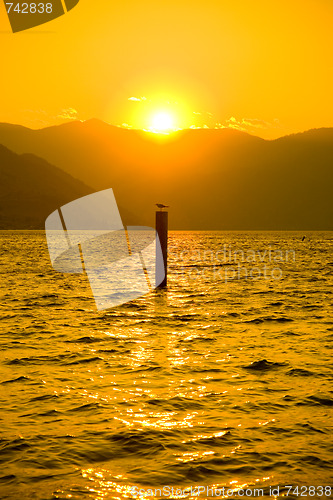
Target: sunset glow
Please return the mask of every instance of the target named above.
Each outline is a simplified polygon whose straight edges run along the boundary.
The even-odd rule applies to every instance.
[[[174,122],[173,118],[171,114],[167,112],[159,112],[155,114],[154,113],[152,120],[151,131],[158,133],[162,133],[169,132],[173,130],[174,130]]]
[[[92,8],[90,2],[81,2],[76,9],[49,24],[33,29],[38,35],[24,34],[24,44],[11,33],[4,6],[0,10],[0,31],[6,49],[1,56],[4,75],[0,82],[1,98],[0,121],[17,123],[36,129],[69,121],[97,118],[113,125],[144,130],[166,131],[170,124],[155,127],[153,115],[163,111],[172,115],[172,130],[191,128],[231,128],[269,139],[314,128],[332,126],[333,101],[327,98],[332,89],[333,71],[330,61],[333,44],[331,33],[333,14],[333,2],[326,0],[265,1],[209,2],[209,9],[203,2],[145,2],[144,7],[138,2],[113,2],[101,0],[98,8]],[[21,75],[29,75],[22,90],[17,68]],[[110,47],[116,47],[122,39],[122,50],[111,51]],[[163,30],[157,20],[163,20]]]
[[[331,342],[333,338],[333,98],[333,0],[172,0],[164,1],[0,0],[1,79],[0,84],[0,251],[1,379],[1,500],[89,499],[102,500],[274,500],[332,499],[332,405]]]

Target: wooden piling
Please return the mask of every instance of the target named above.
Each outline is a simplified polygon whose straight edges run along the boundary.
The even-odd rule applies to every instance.
[[[160,210],[161,211],[156,211],[156,231],[158,235],[160,244],[161,245],[163,261],[161,261],[160,251],[157,246],[156,251],[156,284],[160,281],[159,277],[161,274],[161,266],[164,266],[164,271],[165,273],[163,281],[156,287],[160,289],[167,287],[167,261],[168,239],[168,212]]]

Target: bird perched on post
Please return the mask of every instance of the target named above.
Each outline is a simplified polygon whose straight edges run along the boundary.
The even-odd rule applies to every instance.
[[[165,208],[169,208],[169,206],[165,206],[167,205],[157,203],[156,205],[161,211]]]

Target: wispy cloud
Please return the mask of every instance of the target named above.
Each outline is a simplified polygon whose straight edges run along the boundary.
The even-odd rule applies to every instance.
[[[281,129],[281,125],[278,119],[275,119],[271,122],[266,121],[258,118],[243,118],[239,119],[233,116],[223,121],[218,121],[211,112],[202,112],[192,111],[193,115],[195,115],[195,122],[189,127],[192,129],[204,129],[208,128],[213,129],[224,129],[229,128],[243,132],[257,134],[260,132],[265,135],[269,134],[271,130]]]
[[[278,119],[274,119],[273,123],[261,119],[253,118],[243,118],[239,120],[232,116],[226,121],[226,125],[230,128],[236,129],[241,131],[252,132],[259,129],[264,130],[275,128],[280,128],[280,124]]]
[[[210,112],[204,111],[206,112],[199,112],[193,111],[193,114],[196,115],[205,115],[210,118],[214,117],[212,116],[214,115]]]
[[[77,120],[78,118],[78,111],[73,108],[69,108],[65,109],[62,109],[61,112],[57,116],[58,119],[69,120]]]
[[[199,126],[193,125],[192,125],[188,128],[193,129],[207,129],[211,128],[206,124],[204,124]]]
[[[138,102],[147,101],[147,98],[143,96],[143,97],[138,98],[136,97],[131,97],[127,99],[130,101]]]
[[[216,123],[215,125],[215,129],[219,129],[228,128],[227,126],[222,124],[223,123]]]
[[[239,121],[234,117],[233,116],[226,120],[227,127],[242,131],[246,131],[246,130],[243,125],[243,120]]]

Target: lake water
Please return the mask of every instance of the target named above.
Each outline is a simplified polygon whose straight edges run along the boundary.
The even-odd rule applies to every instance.
[[[318,488],[329,485],[333,476],[332,445],[333,233],[307,233],[303,242],[301,233],[265,232],[170,232],[168,290],[153,292],[117,308],[97,312],[86,275],[60,274],[52,269],[43,231],[2,231],[0,236],[1,311],[0,458],[0,499],[131,499],[140,487],[145,490],[169,487],[164,498],[205,498],[218,494],[222,487],[232,490],[233,498],[242,498],[236,491],[261,488],[265,498],[275,498],[270,489],[279,487],[290,498],[298,498],[296,485],[304,498],[330,497],[330,490]],[[211,491],[200,494],[190,487],[207,486]]]

